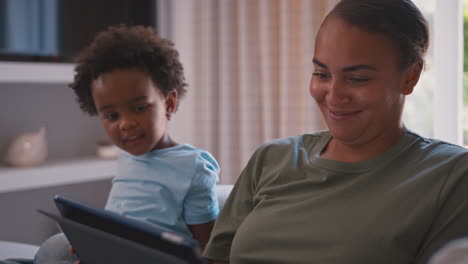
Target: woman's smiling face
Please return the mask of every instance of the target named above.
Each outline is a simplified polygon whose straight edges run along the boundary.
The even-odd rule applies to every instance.
[[[130,68],[126,69],[117,69],[101,75],[92,83],[92,94],[98,114],[107,133],[115,145],[124,150],[134,155],[140,155],[157,148],[162,144],[167,133],[166,130],[167,123],[166,112],[175,110],[175,99],[173,95],[164,96],[156,86],[147,73],[136,68]]]
[[[402,125],[401,117],[404,104],[404,96],[412,92],[413,85],[408,85],[408,71],[401,69],[401,61],[400,54],[394,42],[383,34],[370,32],[348,23],[337,16],[330,16],[317,34],[314,57],[314,70],[310,85],[310,92],[317,103],[333,137],[343,143],[350,145],[360,145],[401,129]]]

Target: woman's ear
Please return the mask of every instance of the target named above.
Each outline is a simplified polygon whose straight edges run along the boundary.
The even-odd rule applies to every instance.
[[[166,115],[166,116],[169,121],[171,119],[171,115],[175,113],[177,109],[177,106],[178,94],[176,90],[171,90],[165,97]]]
[[[402,91],[401,91],[403,95],[408,95],[412,93],[414,89],[414,88],[418,82],[422,71],[423,66],[423,62],[417,62],[411,67],[407,70],[404,84],[403,85]]]

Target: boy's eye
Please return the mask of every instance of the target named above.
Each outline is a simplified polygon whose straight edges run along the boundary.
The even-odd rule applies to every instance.
[[[108,113],[110,114],[106,114],[105,113],[104,118],[109,121],[113,121],[117,120],[118,116],[118,114],[116,113]]]
[[[330,78],[330,75],[326,73],[314,72],[312,75],[316,78],[320,80],[326,80]]]
[[[135,112],[142,112],[146,110],[149,106],[149,104],[144,104],[146,105],[137,106],[134,108]]]

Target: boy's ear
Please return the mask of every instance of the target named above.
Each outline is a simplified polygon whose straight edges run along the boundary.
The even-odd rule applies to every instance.
[[[403,85],[402,92],[403,95],[408,95],[412,93],[414,89],[414,88],[418,82],[422,71],[423,66],[422,62],[419,62],[414,64],[411,68],[407,70],[405,81]]]
[[[171,114],[175,113],[177,109],[177,104],[178,94],[176,90],[173,90],[167,94],[165,98],[166,112],[166,113]]]

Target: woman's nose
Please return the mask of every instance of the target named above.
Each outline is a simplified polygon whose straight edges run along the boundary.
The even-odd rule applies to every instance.
[[[327,101],[332,105],[339,105],[343,104],[348,103],[351,101],[351,97],[345,83],[339,80],[335,79],[330,82],[327,97]]]

